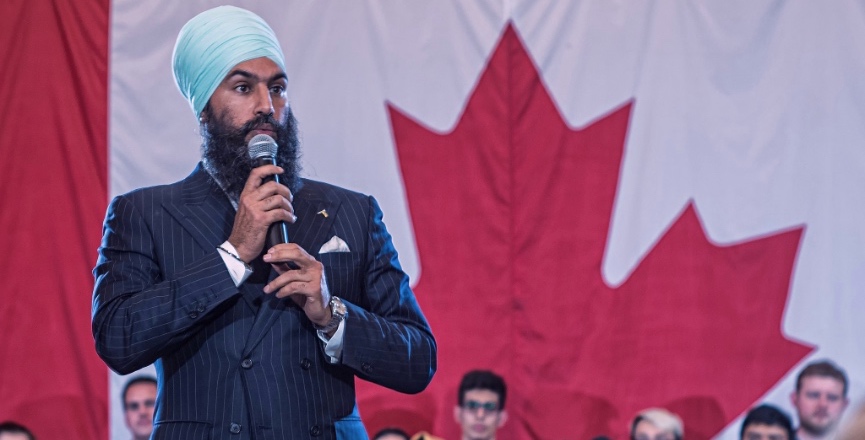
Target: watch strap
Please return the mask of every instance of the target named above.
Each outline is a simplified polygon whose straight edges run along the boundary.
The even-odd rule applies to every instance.
[[[328,306],[331,309],[332,317],[328,323],[322,326],[313,323],[315,329],[321,332],[328,333],[337,328],[342,321],[344,321],[347,315],[347,311],[345,305],[339,297],[332,296]]]

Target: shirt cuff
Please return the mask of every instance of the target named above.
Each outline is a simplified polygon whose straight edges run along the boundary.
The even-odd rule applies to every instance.
[[[317,331],[319,339],[325,344],[324,347],[325,352],[328,356],[329,363],[333,364],[337,364],[339,363],[343,347],[343,338],[344,334],[345,320],[342,320],[339,324],[333,336],[329,340],[325,332]]]
[[[253,272],[249,265],[245,264],[237,255],[237,249],[227,240],[217,248],[217,249],[225,264],[233,281],[238,288]]]

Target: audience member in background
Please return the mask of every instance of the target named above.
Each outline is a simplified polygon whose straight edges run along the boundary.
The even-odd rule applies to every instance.
[[[151,376],[139,376],[131,379],[125,385],[121,396],[124,410],[125,422],[132,435],[132,440],[145,440],[149,439],[153,429],[154,408],[157,394],[157,382],[155,378]]]
[[[631,424],[630,431],[630,440],[682,440],[684,429],[681,418],[672,412],[659,408],[649,408],[638,413]]]
[[[506,386],[503,378],[490,371],[484,370],[476,370],[466,373],[462,378],[458,392],[458,404],[454,409],[454,418],[461,428],[461,440],[495,440],[497,431],[506,423],[507,413],[504,408],[506,397]]]
[[[0,424],[0,440],[35,440],[35,436],[23,425],[10,421],[6,421],[1,423]]]
[[[799,440],[808,440],[833,438],[840,419],[849,402],[847,397],[848,381],[845,372],[830,360],[821,360],[807,365],[797,376],[796,389],[791,396],[792,404],[796,409],[799,422],[799,426],[796,433]]]
[[[774,406],[768,404],[764,404],[750,410],[747,414],[742,424],[740,435],[740,440],[795,440],[795,435],[790,418],[783,412]]]
[[[401,429],[393,427],[389,427],[383,429],[379,431],[374,435],[373,440],[410,440],[409,434]]]

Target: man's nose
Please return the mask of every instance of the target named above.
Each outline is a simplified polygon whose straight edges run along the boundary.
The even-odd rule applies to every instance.
[[[481,407],[475,409],[471,411],[473,415],[474,415],[479,418],[485,418],[487,415],[492,413],[493,411],[488,410],[485,408],[481,406]]]
[[[269,115],[274,113],[273,103],[270,91],[267,87],[258,87],[255,94],[256,100],[255,115]]]

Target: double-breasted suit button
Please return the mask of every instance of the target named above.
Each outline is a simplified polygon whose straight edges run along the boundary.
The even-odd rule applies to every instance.
[[[361,366],[362,371],[366,373],[371,373],[373,369],[371,365],[368,363],[364,362]]]
[[[303,358],[300,363],[302,369],[305,370],[309,370],[311,366],[311,362],[310,359],[306,358]]]
[[[313,425],[309,430],[310,435],[314,436],[318,436],[322,434],[321,428],[317,425]]]
[[[196,309],[196,310],[198,313],[202,313],[206,310],[206,306],[203,304],[199,304]]]
[[[253,362],[251,359],[247,358],[248,359],[244,359],[241,363],[241,365],[244,369],[248,369],[252,367],[253,366]]]
[[[198,317],[198,313],[196,311],[192,311],[187,315],[192,319],[196,319]]]
[[[231,423],[229,427],[229,432],[233,434],[239,434],[241,431],[241,425],[236,423]]]

